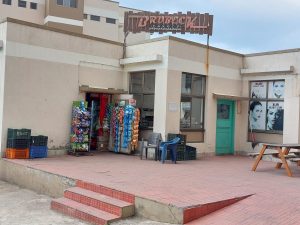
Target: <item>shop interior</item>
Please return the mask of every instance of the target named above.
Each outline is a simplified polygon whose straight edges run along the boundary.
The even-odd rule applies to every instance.
[[[80,91],[85,93],[85,99],[84,103],[73,103],[71,138],[71,152],[98,151],[104,151],[108,149],[110,151],[131,154],[138,148],[138,141],[147,136],[153,131],[154,109],[155,83],[155,71],[142,71],[130,73],[129,80],[129,93],[124,91],[110,88],[106,89],[95,88],[87,86],[81,86]]]

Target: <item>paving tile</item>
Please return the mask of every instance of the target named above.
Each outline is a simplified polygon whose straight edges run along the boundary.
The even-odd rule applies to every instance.
[[[101,185],[138,196],[176,205],[182,207],[213,202],[248,194],[255,194],[243,200],[207,215],[199,219],[189,223],[189,225],[204,224],[226,224],[231,225],[244,224],[282,224],[293,225],[299,224],[300,218],[300,168],[296,166],[290,166],[294,177],[290,178],[286,174],[285,169],[275,169],[275,163],[262,161],[255,172],[250,171],[255,160],[253,158],[232,156],[214,157],[198,160],[179,162],[175,164],[162,164],[158,162],[149,160],[141,160],[137,157],[117,154],[105,153],[99,155],[80,157],[66,156],[53,158],[30,160],[9,160],[9,161],[30,167]]]

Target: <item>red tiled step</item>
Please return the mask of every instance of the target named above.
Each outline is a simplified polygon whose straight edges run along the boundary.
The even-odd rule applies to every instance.
[[[129,217],[134,215],[134,206],[133,204],[98,193],[77,187],[73,187],[66,190],[64,194],[64,197],[81,203],[86,205],[91,206],[104,211],[114,214],[123,218]]]
[[[92,223],[99,225],[106,225],[111,222],[116,220],[120,218],[117,216],[89,206],[85,205],[82,204],[72,200],[64,198],[60,198],[58,199],[52,200],[51,204],[51,208],[64,214]]]
[[[81,188],[95,192],[112,197],[126,202],[133,203],[134,205],[135,200],[135,196],[131,194],[113,189],[99,185],[82,181],[81,180],[77,180],[76,182],[76,186]]]

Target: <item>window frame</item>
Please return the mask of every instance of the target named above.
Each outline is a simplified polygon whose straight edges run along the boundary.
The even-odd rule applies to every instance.
[[[22,0],[18,0],[18,7],[23,8],[27,8],[27,1]]]
[[[190,73],[186,72],[182,72],[181,79],[181,89],[180,108],[180,120],[181,118],[181,105],[183,98],[187,98],[190,99],[191,107],[190,112],[191,110],[190,123],[190,127],[182,127],[181,122],[182,121],[179,121],[180,131],[186,132],[193,131],[205,131],[205,106],[206,86],[206,77],[205,75]],[[193,106],[192,102],[193,98],[200,99],[203,104],[202,109],[202,118],[199,118],[202,120],[201,128],[193,128],[191,118],[192,120],[192,112]],[[191,75],[191,89],[190,94],[188,93],[183,93],[182,86],[182,80],[184,75]],[[198,77],[202,79],[202,94],[197,95],[194,91],[194,84],[193,86],[194,77]],[[200,113],[200,117],[201,117],[201,111]]]
[[[77,8],[78,6],[78,0],[56,0],[56,4],[63,7],[73,8]],[[73,7],[72,1],[73,1],[75,5]],[[62,3],[61,5],[59,1],[62,1]]]
[[[144,110],[145,109],[147,108],[144,108],[144,100],[146,95],[153,95],[153,123],[154,121],[155,96],[155,87],[156,71],[154,70],[146,70],[148,71],[143,71],[131,72],[129,75],[129,93],[135,95],[140,95],[142,99],[142,101],[140,109],[141,114],[141,118],[140,122],[144,122],[142,120],[143,113],[145,113]],[[154,90],[152,91],[145,91],[145,77],[147,73],[153,73],[154,77]],[[133,81],[132,83],[133,78],[132,78],[134,74],[139,74],[139,76],[142,76],[142,83],[141,81],[142,88],[141,92],[134,92],[132,86],[133,88]],[[151,126],[144,126],[140,125],[140,129],[143,130],[151,130],[153,129],[153,125]]]
[[[2,4],[7,5],[12,5],[12,0],[2,0]]]
[[[38,8],[38,3],[32,2],[30,2],[30,9],[37,10]],[[36,8],[33,7],[34,5],[35,7]]]
[[[249,98],[248,111],[250,114],[250,106],[251,102],[255,101],[264,102],[266,106],[265,112],[265,128],[264,130],[256,129],[252,129],[252,134],[253,133],[257,133],[276,134],[283,134],[283,130],[267,130],[267,113],[268,103],[271,102],[275,102],[284,103],[285,95],[284,97],[279,99],[273,98],[271,98],[267,95],[269,95],[269,83],[271,83],[275,81],[284,81],[286,84],[286,80],[284,79],[274,79],[270,80],[250,80],[249,83]],[[266,98],[252,98],[251,93],[251,89],[252,85],[251,84],[255,82],[266,82]],[[248,132],[251,132],[251,131],[249,120],[249,116],[248,118]],[[283,107],[284,109],[284,105],[283,103]]]
[[[90,20],[93,21],[100,22],[101,21],[101,17],[97,15],[90,15]],[[96,18],[97,18],[97,19],[96,20]]]
[[[112,24],[116,24],[116,19],[112,18],[110,18],[106,17],[106,23]]]

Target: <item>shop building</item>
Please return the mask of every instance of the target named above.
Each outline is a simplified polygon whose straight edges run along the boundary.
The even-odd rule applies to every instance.
[[[212,47],[173,37],[150,39],[143,33],[127,45],[125,55],[121,36],[110,38],[86,32],[84,26],[82,32],[42,23],[7,18],[0,25],[0,100],[1,152],[4,156],[8,128],[31,128],[34,132],[49,136],[49,149],[68,149],[69,142],[72,100],[85,100],[89,93],[104,93],[112,95],[123,93],[133,94],[141,111],[140,138],[152,131],[161,133],[164,139],[168,133],[178,133],[187,134],[187,143],[197,148],[198,155],[243,154],[252,150],[252,142],[299,143],[299,80],[298,75],[300,50],[296,49],[244,55]],[[254,118],[254,104],[259,105],[257,118]],[[276,120],[271,114],[271,108],[276,108]],[[103,4],[116,4],[110,1],[103,1]],[[83,10],[87,10],[85,5],[92,1],[85,1]],[[122,12],[117,17],[121,22]],[[277,91],[277,86],[281,86],[281,91]],[[275,125],[275,120],[279,121],[279,125]]]

